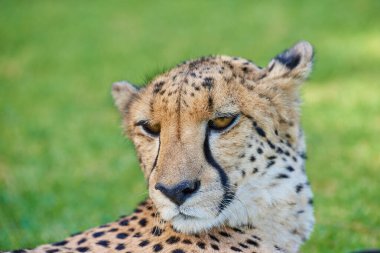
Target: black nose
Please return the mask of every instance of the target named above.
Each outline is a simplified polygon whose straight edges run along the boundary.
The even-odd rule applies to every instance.
[[[158,183],[155,185],[155,189],[159,190],[167,197],[173,202],[178,205],[180,205],[184,203],[186,199],[187,199],[197,191],[200,187],[200,181],[191,181],[185,180],[187,181],[183,181],[172,187],[165,186],[164,184]]]

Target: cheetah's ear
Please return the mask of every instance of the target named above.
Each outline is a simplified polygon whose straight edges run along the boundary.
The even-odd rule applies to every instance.
[[[303,81],[308,77],[310,73],[312,68],[314,52],[312,46],[309,42],[305,41],[301,41],[296,44],[291,48],[286,50],[271,60],[266,69],[267,71],[267,77],[275,79],[282,78],[289,78],[296,81],[297,84]]]
[[[114,102],[121,114],[127,113],[126,112],[126,108],[129,103],[135,94],[137,94],[139,90],[138,87],[135,86],[125,81],[120,81],[112,84],[112,94],[114,101]]]

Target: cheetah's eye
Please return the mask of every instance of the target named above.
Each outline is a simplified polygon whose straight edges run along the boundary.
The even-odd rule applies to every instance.
[[[228,116],[220,117],[210,120],[208,123],[209,128],[213,130],[222,131],[226,129],[236,122],[236,119],[239,117],[236,115],[232,116]]]
[[[147,133],[155,137],[159,135],[160,133],[161,128],[160,124],[150,124],[149,122],[145,121],[141,122],[139,122],[138,125],[141,125],[142,129]]]

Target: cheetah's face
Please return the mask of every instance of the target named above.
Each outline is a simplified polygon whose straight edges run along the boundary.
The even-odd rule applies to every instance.
[[[125,82],[115,83],[112,89],[116,104],[123,115],[123,121],[126,132],[135,144],[143,172],[148,182],[150,195],[163,219],[171,222],[177,230],[187,233],[197,232],[235,220],[235,223],[244,223],[245,217],[237,217],[237,208],[244,208],[237,193],[248,184],[262,183],[263,179],[257,171],[268,162],[266,155],[283,133],[298,135],[297,85],[306,78],[311,69],[312,49],[308,43],[303,42],[273,59],[266,68],[262,69],[245,59],[222,56],[203,58],[193,61],[186,62],[157,77],[145,87],[139,89]],[[297,145],[297,137],[290,140],[290,145]],[[268,152],[265,147],[269,143]]]

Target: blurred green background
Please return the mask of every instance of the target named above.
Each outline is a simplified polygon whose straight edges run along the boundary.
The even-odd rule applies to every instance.
[[[260,65],[266,65],[270,58],[300,39],[309,40],[316,48],[315,69],[309,82],[303,89],[303,124],[307,134],[309,160],[307,166],[315,196],[317,224],[311,239],[303,248],[303,252],[344,252],[361,248],[380,247],[380,14],[380,1],[234,1],[1,1],[0,2],[0,249],[28,247],[61,239],[72,233],[113,220],[122,214],[130,212],[138,202],[148,195],[131,142],[122,138],[119,117],[110,97],[110,85],[113,81],[125,79],[142,85],[146,75],[164,67],[171,66],[185,59],[212,54],[223,54],[241,56],[252,59]]]

